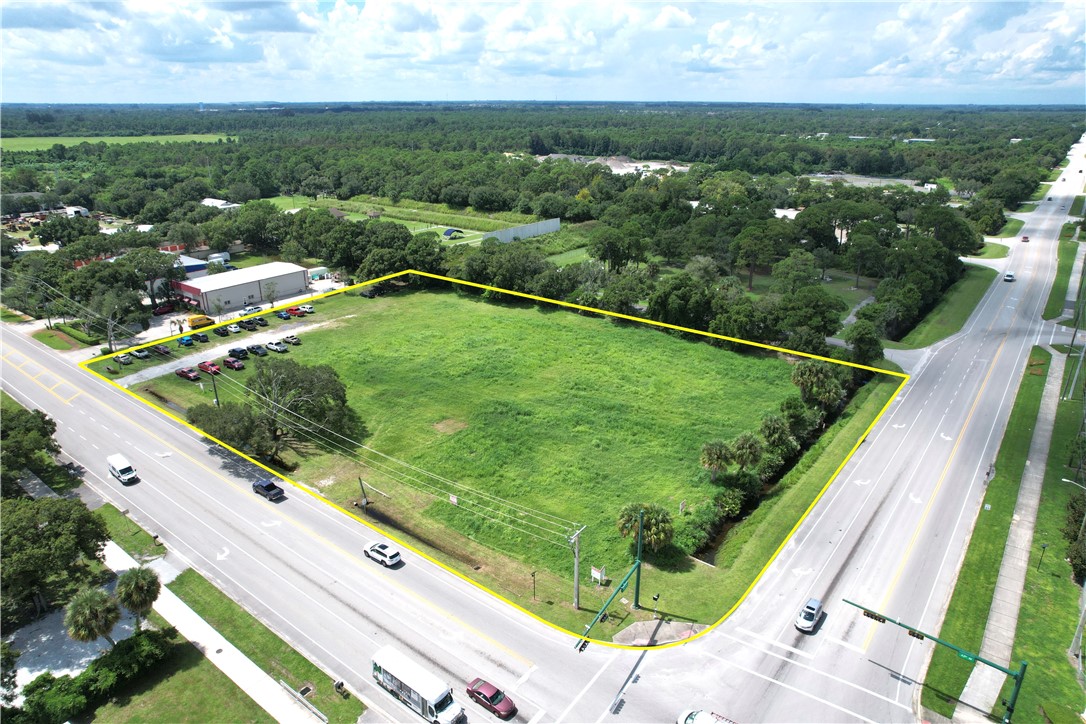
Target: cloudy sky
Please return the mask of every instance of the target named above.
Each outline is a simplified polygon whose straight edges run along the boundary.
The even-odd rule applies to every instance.
[[[1039,2],[657,2],[593,0],[500,2],[400,0],[237,0],[233,1],[129,0],[121,2],[0,0],[3,102],[146,102],[461,100],[589,100],[1073,104],[1086,104],[1086,0]]]

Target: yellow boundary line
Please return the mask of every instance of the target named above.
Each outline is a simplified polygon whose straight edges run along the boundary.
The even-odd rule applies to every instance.
[[[675,642],[650,646],[627,645],[596,639],[588,639],[595,643],[613,648],[633,650],[657,650],[682,645],[708,634],[729,617],[745,600],[789,542],[865,439],[899,395],[910,379],[910,375],[797,351],[608,311],[416,270],[409,269],[307,298],[299,302],[289,302],[240,319],[256,316],[331,296],[348,293],[353,290],[406,275],[417,275],[453,284],[458,284],[592,313],[726,341],[793,356],[804,357],[901,378],[900,384],[814,498],[734,605],[714,623],[695,635]],[[299,485],[255,459],[195,427],[164,408],[159,407],[89,367],[93,363],[112,358],[117,352],[80,363],[79,367],[120,390],[269,473],[291,484],[295,488],[400,544],[444,570],[543,624],[579,640],[585,637],[549,621],[460,572],[388,534],[352,512],[304,486]],[[192,334],[184,332],[131,348],[141,349]],[[202,328],[210,330],[237,321],[232,320]]]

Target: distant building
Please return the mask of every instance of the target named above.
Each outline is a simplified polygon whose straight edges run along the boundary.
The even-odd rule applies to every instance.
[[[202,205],[208,206],[222,210],[228,210],[240,208],[241,205],[224,200],[212,198],[206,198],[201,201]]]
[[[90,217],[90,212],[85,207],[79,206],[68,206],[63,209],[66,216],[70,218],[78,216],[81,217]]]
[[[230,311],[254,304],[269,303],[306,292],[309,288],[309,274],[304,267],[285,262],[271,262],[264,264],[183,281],[172,281],[173,287],[186,303],[207,313],[217,313],[221,305],[221,311]]]

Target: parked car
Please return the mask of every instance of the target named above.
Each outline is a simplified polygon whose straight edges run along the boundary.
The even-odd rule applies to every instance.
[[[364,555],[369,559],[377,561],[387,568],[396,565],[401,562],[401,556],[399,550],[394,547],[390,544],[382,541],[368,543],[363,551]]]
[[[283,489],[270,479],[264,479],[253,483],[252,488],[255,493],[272,501],[286,497]]]
[[[268,322],[266,318],[262,317],[256,317],[251,320],[258,326],[264,327],[268,326]]]
[[[240,326],[237,324],[229,324],[226,329],[231,333],[239,333],[242,331]]]
[[[171,355],[171,350],[167,345],[159,344],[152,347],[153,351],[160,355],[167,356]]]
[[[193,339],[199,342],[205,343],[209,342],[209,338],[206,333],[201,332],[197,332],[191,335]]]
[[[243,319],[238,321],[238,326],[248,331],[252,331],[256,330],[257,326],[255,322],[247,319]]]
[[[188,335],[179,338],[177,343],[181,346],[193,346],[194,342],[193,338]]]
[[[228,352],[229,355],[235,358],[240,359],[244,359],[248,358],[249,354],[248,350],[243,347],[238,347],[236,348],[231,348]]]
[[[301,311],[307,314],[312,314],[316,312],[313,306],[308,304],[303,304],[298,307]]]
[[[813,632],[817,625],[823,613],[823,607],[821,601],[815,598],[810,598],[799,612],[795,621],[795,627],[799,630],[805,632]]]
[[[1024,242],[1029,242],[1030,240],[1029,236],[1028,235],[1024,235],[1021,237],[1021,241]]]
[[[216,364],[210,361],[202,361],[197,366],[199,370],[212,374],[218,374],[221,372],[221,368]]]
[[[291,315],[287,311],[281,310],[276,312],[276,316],[281,319],[286,320],[291,319]]]
[[[171,303],[168,303],[157,306],[153,311],[153,315],[158,316],[169,314],[175,311],[175,306]]]
[[[263,311],[263,307],[257,305],[254,305],[243,308],[239,314],[245,316]]]
[[[287,346],[279,342],[271,342],[266,344],[267,349],[279,353],[286,353],[288,350]]]
[[[135,349],[137,350],[132,350],[128,353],[133,357],[140,359],[147,359],[150,357],[150,353],[145,349]]]
[[[112,359],[122,365],[127,365],[132,364],[133,360],[131,356],[126,353],[119,354]]]
[[[517,708],[514,702],[502,691],[490,683],[480,678],[476,678],[468,684],[466,692],[470,698],[501,719],[510,719],[517,713]]]
[[[265,356],[269,353],[267,351],[263,346],[259,344],[254,344],[247,347],[248,351],[255,355],[260,357]]]
[[[1008,272],[1004,274],[1003,281],[1006,282],[1013,282],[1016,280],[1015,276],[1013,272]]]
[[[224,327],[216,327],[213,331],[215,335],[222,337],[226,337],[230,336],[229,330]]]
[[[195,369],[190,367],[188,368],[182,368],[175,370],[175,374],[181,378],[193,381],[200,379],[199,372]]]
[[[296,317],[301,317],[305,316],[306,312],[299,307],[295,306],[296,307],[289,307],[286,311],[288,315]]]
[[[283,343],[297,346],[301,344],[300,340],[297,336],[293,335],[289,335],[280,340]]]
[[[226,357],[223,361],[223,366],[233,370],[239,370],[244,369],[245,365],[242,361],[234,357]]]

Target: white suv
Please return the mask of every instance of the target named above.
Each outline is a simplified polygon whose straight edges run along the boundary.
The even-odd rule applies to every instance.
[[[375,542],[367,545],[364,549],[364,555],[368,558],[376,561],[387,567],[391,567],[397,565],[401,560],[400,552],[396,548],[385,542]]]
[[[315,311],[313,306],[308,304],[299,305],[299,309],[307,314],[313,314]]]

